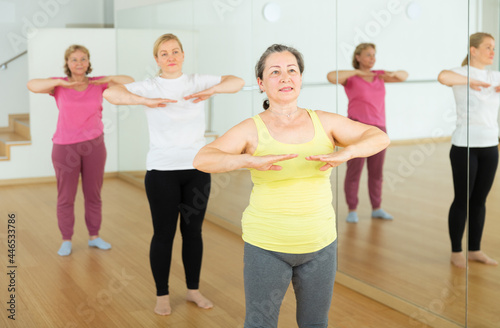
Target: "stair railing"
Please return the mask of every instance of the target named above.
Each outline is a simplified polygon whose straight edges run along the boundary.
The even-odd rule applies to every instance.
[[[12,58],[1,64],[0,65],[0,70],[5,70],[9,67],[7,65],[11,62],[24,55],[28,52],[26,51],[25,51],[21,53]]]

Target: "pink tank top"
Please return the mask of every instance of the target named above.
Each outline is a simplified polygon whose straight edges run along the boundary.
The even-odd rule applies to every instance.
[[[102,109],[102,104],[103,98],[102,94],[107,87],[107,83],[98,85],[90,84],[84,91],[77,91],[73,89],[60,87],[55,87],[53,97],[54,95],[59,112],[56,131],[52,139],[55,144],[71,144],[94,139],[103,134]],[[103,77],[93,77],[88,80],[97,80]],[[60,79],[68,80],[66,78],[59,78]]]
[[[378,76],[385,73],[383,70],[371,71],[376,74],[372,82],[368,82],[361,77],[357,76],[354,76],[346,80],[345,91],[349,100],[348,107],[348,118],[364,123],[381,127],[386,127],[385,112],[385,82]]]

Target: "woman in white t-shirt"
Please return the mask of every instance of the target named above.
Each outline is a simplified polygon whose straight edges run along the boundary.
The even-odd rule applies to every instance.
[[[182,70],[184,55],[182,44],[174,34],[165,34],[158,38],[154,44],[153,55],[160,69],[159,76],[143,81],[113,87],[104,92],[104,97],[110,102],[117,105],[145,105],[150,137],[150,147],[147,157],[147,171],[145,179],[145,185],[153,222],[154,234],[151,242],[150,261],[157,292],[157,302],[154,311],[161,315],[169,315],[171,311],[169,296],[169,277],[173,240],[175,235],[178,218],[180,213],[180,228],[183,239],[182,254],[187,286],[187,299],[206,309],[213,307],[212,303],[199,292],[199,280],[203,247],[201,230],[210,191],[210,175],[195,169],[192,164],[195,155],[205,144],[205,114],[203,101],[218,93],[236,93],[243,87],[245,81],[232,75],[221,76],[190,74],[184,74]]]
[[[458,267],[466,268],[466,259],[462,251],[462,238],[466,226],[467,210],[467,201],[469,196],[469,210],[468,259],[491,265],[498,265],[497,261],[492,259],[480,250],[481,240],[485,219],[485,205],[487,196],[493,183],[498,163],[498,150],[499,130],[497,121],[500,102],[500,72],[487,70],[484,68],[493,63],[495,42],[493,37],[486,33],[476,33],[470,36],[470,62],[467,56],[460,67],[450,70],[445,70],[440,73],[438,78],[439,82],[453,88],[457,111],[457,119],[456,128],[452,136],[452,145],[450,154],[453,176],[455,197],[449,212],[449,230],[452,247],[451,263]],[[468,150],[469,146],[469,172],[467,172],[467,162]],[[469,72],[469,89],[467,85],[468,81],[467,76]],[[469,185],[466,184],[469,175]],[[466,192],[469,187],[469,195]],[[467,101],[469,95],[469,105]]]

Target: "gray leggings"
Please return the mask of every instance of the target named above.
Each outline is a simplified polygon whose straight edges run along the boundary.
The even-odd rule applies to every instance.
[[[298,326],[302,328],[309,327],[328,327],[328,314],[331,302],[337,263],[337,240],[328,246],[316,252],[304,254],[291,254],[268,251],[247,243],[244,247],[244,278],[246,306],[245,328],[268,328],[277,327],[280,307],[291,280],[295,292],[297,305],[296,315]]]

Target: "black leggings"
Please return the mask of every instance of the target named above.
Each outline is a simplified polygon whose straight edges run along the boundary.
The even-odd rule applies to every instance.
[[[470,148],[469,153],[469,221],[468,250],[473,251],[479,251],[480,247],[486,212],[485,203],[489,192],[493,183],[498,163],[498,146],[493,147],[477,148]],[[450,209],[448,222],[452,248],[452,252],[462,252],[462,239],[466,224],[467,212],[467,147],[462,147],[452,146],[450,153],[450,158],[453,176],[455,197]]]
[[[210,188],[210,175],[197,170],[160,171],[152,170],[147,172],[145,178],[145,186],[152,217],[154,233],[151,243],[150,252],[150,263],[157,290],[157,296],[169,295],[169,277],[172,253],[172,247],[177,225],[178,218],[180,213],[180,228],[182,236],[182,259],[184,266],[187,289],[198,289],[203,250],[202,233],[202,225],[206,210]]]

